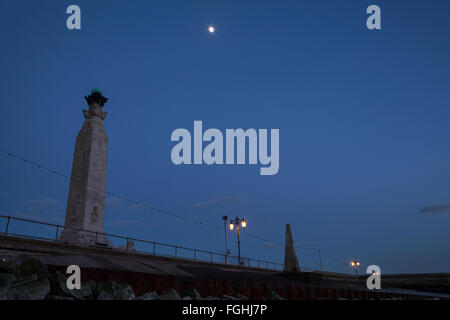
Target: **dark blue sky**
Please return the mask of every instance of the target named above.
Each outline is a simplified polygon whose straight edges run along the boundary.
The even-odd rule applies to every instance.
[[[450,272],[450,125],[450,54],[449,1],[52,1],[16,1],[0,2],[1,69],[0,84],[0,147],[70,175],[75,138],[83,122],[84,97],[96,86],[110,99],[104,109],[109,113],[105,125],[109,140],[107,190],[185,216],[221,226],[223,214],[245,216],[249,225],[242,237],[242,255],[283,262],[283,247],[247,237],[246,233],[283,243],[285,223],[291,223],[296,245],[319,247],[335,258],[323,257],[325,269],[350,273],[345,263],[352,258],[359,258],[364,266],[377,263],[383,272]],[[259,166],[175,166],[170,159],[172,131],[178,128],[193,130],[193,120],[202,120],[204,128],[280,128],[280,170],[276,176],[259,176]],[[0,154],[0,210],[8,214],[63,224],[68,188],[68,181]],[[108,196],[104,228],[109,232],[216,251],[223,251],[223,231],[160,215]],[[80,5],[82,13],[82,30],[70,32],[66,27],[66,7],[72,4]],[[366,7],[372,4],[380,5],[382,12],[382,30],[370,31],[366,28]],[[301,265],[318,268],[317,253],[298,249]],[[208,25],[215,25],[216,33],[212,35],[207,32]],[[236,253],[235,233],[232,237],[232,252]]]

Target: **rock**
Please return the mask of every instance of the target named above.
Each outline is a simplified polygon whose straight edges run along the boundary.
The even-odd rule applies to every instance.
[[[224,300],[240,300],[236,297],[227,295],[223,295],[222,298]]]
[[[49,277],[51,290],[50,293],[51,295],[60,296],[70,297],[76,300],[84,300],[86,296],[92,296],[92,292],[89,287],[85,284],[81,284],[81,289],[69,289],[67,286],[67,279],[61,272],[57,271],[57,272],[53,274]]]
[[[0,300],[6,300],[7,298],[7,292],[11,284],[15,279],[15,276],[11,274],[5,273],[0,273]]]
[[[183,292],[181,296],[183,298],[185,297],[189,297],[193,300],[202,300],[202,298],[198,291],[194,288],[192,288]]]
[[[47,300],[75,300],[74,298],[63,296],[52,295],[48,295],[46,299]]]
[[[24,277],[32,275],[36,275],[38,279],[46,279],[48,276],[48,272],[47,268],[39,259],[33,258],[29,258],[24,260],[17,265],[16,276],[20,277]]]
[[[31,275],[23,277],[14,280],[10,285],[12,287],[21,286],[34,281],[38,280],[38,279],[37,275]]]
[[[89,287],[92,297],[95,300],[98,295],[98,283],[92,280],[85,284]],[[83,285],[82,288],[83,290]]]
[[[44,279],[48,277],[48,271],[46,266],[38,259],[31,257],[23,254],[12,258],[4,258],[0,260],[0,273],[7,273],[14,274],[18,278],[36,275],[38,279]]]
[[[114,292],[116,289],[117,284],[116,283],[111,281],[106,281],[108,282],[102,282],[97,284],[97,291],[98,293],[97,300],[113,300],[114,298]]]
[[[118,284],[113,281],[107,281],[105,282],[98,283],[97,288],[98,295],[97,296],[97,300],[131,300],[135,298],[134,293],[130,285],[126,284]]]
[[[205,300],[220,300],[220,298],[211,296],[209,296],[204,299]]]
[[[145,293],[143,296],[144,300],[156,300],[158,299],[158,295],[156,291],[151,291],[153,292]]]
[[[0,290],[5,289],[7,289],[14,280],[16,279],[14,275],[6,273],[0,273]]]
[[[184,300],[194,300],[189,296],[185,296],[181,299]]]
[[[272,291],[268,293],[263,299],[264,300],[283,300],[279,295],[277,292]]]
[[[0,261],[0,273],[16,274],[16,265],[15,261],[9,258],[2,258]]]
[[[158,295],[155,291],[151,291],[153,292],[145,293],[143,296],[137,297],[133,300],[158,300]]]
[[[119,284],[117,289],[116,296],[115,295],[116,300],[131,300],[135,298],[135,294],[134,294],[133,290],[129,284]]]
[[[242,294],[239,293],[234,296],[240,300],[248,300],[248,297]]]
[[[164,292],[158,296],[159,300],[181,300],[181,298],[177,292],[176,290],[172,289],[164,291]]]
[[[35,281],[29,282],[18,286],[12,287],[8,290],[7,295],[7,299],[14,300],[42,300],[49,294],[50,290],[50,285],[48,279],[41,279]]]
[[[89,283],[81,283],[81,289],[75,289],[73,290],[77,292],[78,296],[79,294],[83,299],[88,300],[93,300],[94,298],[94,293]],[[95,285],[96,287],[96,284]]]

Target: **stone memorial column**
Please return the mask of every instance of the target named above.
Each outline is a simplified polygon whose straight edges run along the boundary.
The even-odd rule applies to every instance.
[[[77,136],[75,146],[68,199],[65,220],[64,229],[61,233],[59,240],[64,242],[85,245],[91,245],[113,247],[108,239],[102,234],[104,231],[104,216],[108,139],[104,129],[103,121],[108,113],[102,111],[104,105],[108,99],[103,96],[100,90],[94,89],[89,96],[85,97],[86,101],[89,106],[89,110],[83,110],[85,120],[82,127]],[[70,229],[71,228],[93,231],[88,232]]]

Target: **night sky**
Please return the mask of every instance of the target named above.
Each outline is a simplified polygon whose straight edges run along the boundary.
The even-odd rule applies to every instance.
[[[0,91],[0,147],[70,176],[75,139],[84,119],[81,109],[88,108],[83,97],[98,87],[109,100],[103,109],[109,113],[104,122],[109,141],[107,191],[218,227],[213,228],[161,214],[107,194],[105,217],[105,232],[220,252],[224,251],[223,215],[245,217],[249,224],[241,239],[242,255],[283,263],[285,224],[290,222],[296,246],[322,249],[324,269],[350,273],[349,260],[360,259],[363,273],[369,264],[380,265],[382,273],[450,272],[450,52],[449,1],[197,1],[16,1],[0,2]],[[171,160],[171,131],[181,127],[193,132],[193,120],[202,120],[204,128],[280,129],[280,167],[277,176],[260,176],[259,165],[174,165]],[[4,214],[63,224],[69,184],[67,180],[0,153],[0,212]],[[366,29],[366,8],[373,3],[381,6],[382,30]],[[73,3],[81,7],[81,30],[66,29],[66,8]],[[318,251],[297,248],[300,265],[319,269]],[[236,233],[228,233],[232,254],[237,254]],[[29,228],[29,233],[54,235],[48,228]],[[26,230],[26,226],[12,224],[13,231]],[[208,32],[209,25],[215,26],[215,33]]]

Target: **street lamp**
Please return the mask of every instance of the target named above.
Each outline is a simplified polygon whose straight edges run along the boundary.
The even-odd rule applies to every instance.
[[[358,273],[358,267],[360,266],[360,262],[357,260],[354,260],[350,261],[350,266],[356,269],[355,270],[356,276]]]
[[[233,221],[233,219],[230,220],[230,224],[229,225],[230,231],[232,231],[236,230],[237,233],[238,247],[239,267],[240,265],[241,267],[240,245],[240,226],[241,226],[243,230],[247,227],[247,223],[244,218],[238,218],[236,215],[236,217]]]
[[[226,225],[228,218],[227,216],[223,216],[222,218],[224,221],[225,238],[225,263],[228,264],[228,258],[227,241],[227,229]]]

